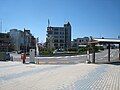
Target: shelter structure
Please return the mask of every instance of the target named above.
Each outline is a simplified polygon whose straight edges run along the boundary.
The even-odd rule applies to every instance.
[[[119,46],[119,61],[120,59],[120,39],[93,39],[89,42],[87,43],[92,46],[93,50],[92,57],[92,63],[95,63],[95,45],[98,44],[107,44],[108,48],[108,62],[110,62],[110,44],[118,44]]]

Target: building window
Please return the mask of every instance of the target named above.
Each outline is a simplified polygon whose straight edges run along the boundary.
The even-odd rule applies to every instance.
[[[60,44],[60,46],[63,46],[63,44]]]
[[[58,31],[57,27],[56,29],[53,30]]]
[[[58,40],[54,40],[54,42],[58,42]]]
[[[57,47],[58,45],[59,44],[55,44],[53,45]]]
[[[51,30],[50,32],[49,30],[48,34],[52,34]]]
[[[60,38],[64,38],[64,36],[60,36]]]
[[[60,34],[64,34],[64,32],[60,32]]]
[[[54,32],[54,34],[58,34],[58,32]]]
[[[58,38],[58,36],[54,36],[54,38]]]
[[[64,40],[60,40],[60,43],[64,43]]]

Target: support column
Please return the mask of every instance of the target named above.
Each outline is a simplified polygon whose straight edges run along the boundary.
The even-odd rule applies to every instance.
[[[120,59],[120,43],[119,45],[119,61]]]
[[[92,52],[93,50],[92,57],[92,63],[95,63],[95,44],[93,44],[92,47]]]
[[[110,44],[108,44],[108,62],[110,62]]]

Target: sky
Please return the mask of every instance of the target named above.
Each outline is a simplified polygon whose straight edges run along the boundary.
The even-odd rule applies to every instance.
[[[50,25],[53,26],[63,26],[64,24],[65,23],[69,21],[72,27],[72,39],[77,38],[88,36],[92,36],[96,38],[104,37],[107,38],[117,38],[120,33],[120,0],[0,0],[0,20],[2,20],[2,32],[9,32],[10,29],[14,29],[15,28],[21,30],[25,29],[23,28],[30,29],[32,34],[36,37],[39,37],[39,41],[41,42],[45,42],[46,35],[46,31],[48,24],[48,18],[50,21]]]

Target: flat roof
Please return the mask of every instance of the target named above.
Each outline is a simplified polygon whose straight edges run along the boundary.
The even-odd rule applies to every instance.
[[[93,43],[97,44],[95,43],[107,43],[116,44],[120,44],[120,39],[99,39],[95,38],[97,39],[93,39],[93,41],[87,42],[92,44]]]

